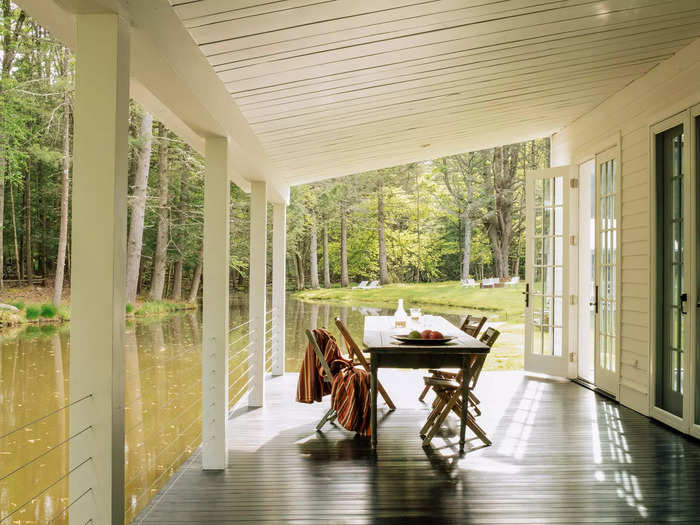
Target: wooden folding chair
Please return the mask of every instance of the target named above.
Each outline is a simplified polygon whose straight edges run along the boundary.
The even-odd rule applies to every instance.
[[[435,391],[436,397],[432,410],[419,434],[424,438],[423,446],[429,445],[431,441],[447,417],[451,410],[461,417],[462,401],[461,397],[462,381],[467,381],[469,396],[467,400],[468,406],[466,424],[485,445],[492,444],[485,432],[476,422],[476,417],[481,414],[477,406],[480,401],[471,392],[476,385],[486,358],[486,354],[474,356],[469,365],[466,376],[462,378],[462,372],[457,373],[455,379],[447,379],[430,376],[424,377],[425,384]],[[500,334],[496,329],[488,328],[479,340],[491,348]]]
[[[370,372],[370,368],[369,363],[359,347],[356,343],[340,318],[336,317],[335,319],[335,323],[345,341],[349,353],[349,357],[353,360],[353,364],[361,366],[367,371]],[[378,393],[383,397],[389,408],[392,412],[396,407],[386,391],[379,381],[377,383]]]
[[[478,337],[478,335],[487,320],[485,316],[480,317],[469,314],[466,317],[460,328],[464,332],[473,337]]]
[[[484,315],[484,317],[473,316],[469,313],[466,317],[460,328],[464,332],[473,337],[477,337],[487,319]],[[429,372],[434,377],[438,379],[454,379],[458,376],[456,372],[450,372],[434,369],[430,369]],[[426,384],[418,399],[422,402],[429,391],[431,387]]]
[[[326,360],[322,351],[319,346],[313,331],[306,329],[305,332],[308,339],[313,349],[315,354],[323,369],[324,374],[323,377],[323,382],[332,383],[332,375],[330,367]],[[316,430],[319,432],[326,422],[332,422],[337,416],[335,409],[331,406],[316,426]]]

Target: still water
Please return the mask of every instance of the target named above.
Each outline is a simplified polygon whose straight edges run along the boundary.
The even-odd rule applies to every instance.
[[[68,478],[61,479],[68,472],[68,410],[61,410],[69,401],[69,364],[70,344],[68,326],[33,327],[14,333],[0,333],[0,524],[68,523]],[[126,446],[125,503],[127,524],[135,517],[201,441],[201,319],[199,313],[189,312],[155,320],[140,320],[127,323],[125,342],[126,370]],[[290,298],[287,303],[286,324],[287,349],[285,370],[295,372],[299,370],[306,344],[304,328],[316,326],[329,326],[338,337],[333,321],[337,315],[360,340],[365,315],[386,315],[394,312],[377,308],[363,308],[296,301]],[[247,385],[246,325],[231,333],[230,389],[231,405],[241,398]],[[235,295],[232,299],[231,326],[235,327],[248,321],[247,297]],[[459,316],[447,314],[453,323],[459,323]]]

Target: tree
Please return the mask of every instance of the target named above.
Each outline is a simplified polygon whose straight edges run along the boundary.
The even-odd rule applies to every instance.
[[[159,192],[157,213],[158,217],[158,228],[154,260],[154,266],[151,284],[150,297],[155,300],[161,300],[163,296],[167,258],[167,254],[169,231],[169,159],[168,131],[163,124],[159,124],[159,159],[158,163],[159,187]]]
[[[317,244],[317,218],[314,211],[312,214],[312,224],[311,226],[309,255],[310,259],[310,285],[313,290],[319,288],[318,270],[317,253],[318,249]]]
[[[136,298],[139,276],[143,238],[144,221],[147,192],[147,187],[152,147],[152,137],[153,117],[149,112],[144,112],[141,121],[137,150],[137,162],[131,202],[131,212],[130,225],[127,249],[127,281],[126,298],[127,302],[134,302]]]
[[[379,275],[381,284],[389,284],[389,279],[387,261],[385,223],[383,185],[383,180],[381,174],[377,178],[376,194],[377,196],[377,226],[379,250]]]
[[[182,295],[182,278],[184,259],[184,246],[185,240],[184,231],[185,227],[186,199],[188,174],[187,169],[183,167],[180,177],[180,187],[178,205],[178,221],[177,244],[178,255],[175,262],[174,275],[174,280],[171,298],[175,300],[180,300]]]
[[[63,104],[63,121],[62,146],[63,154],[61,174],[61,202],[60,206],[61,212],[59,231],[58,251],[56,262],[56,271],[54,283],[53,303],[56,307],[60,304],[62,295],[64,278],[68,231],[68,215],[69,193],[70,182],[69,178],[70,172],[70,120],[71,110],[70,92],[66,87]],[[65,48],[63,51],[63,72],[67,78],[69,73],[70,57],[69,52]]]
[[[14,8],[9,0],[2,0],[0,4],[1,8],[2,24],[2,61],[0,69],[0,290],[4,287],[3,273],[4,267],[4,236],[5,182],[7,173],[6,142],[7,138],[5,132],[5,96],[6,86],[11,69],[14,62],[23,32],[26,15],[22,9],[16,17]]]

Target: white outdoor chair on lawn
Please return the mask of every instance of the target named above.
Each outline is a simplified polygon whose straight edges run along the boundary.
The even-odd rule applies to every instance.
[[[357,286],[353,286],[352,289],[366,289],[369,281],[368,281],[364,280],[366,281],[361,281]]]
[[[504,283],[506,286],[510,286],[518,284],[520,281],[520,277],[518,276],[514,276],[508,281]]]
[[[467,279],[462,281],[462,285],[466,287],[476,287],[478,284],[474,279],[470,278]]]
[[[375,281],[377,280],[373,281],[365,288],[368,289],[374,289],[381,288],[381,285],[379,285],[379,281]]]

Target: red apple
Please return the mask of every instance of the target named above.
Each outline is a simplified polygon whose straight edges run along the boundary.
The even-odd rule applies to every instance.
[[[421,338],[424,339],[430,339],[431,337],[431,330],[425,330],[421,332]]]
[[[445,337],[440,332],[436,331],[432,331],[430,335],[430,339],[442,339]]]

